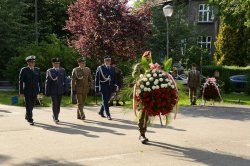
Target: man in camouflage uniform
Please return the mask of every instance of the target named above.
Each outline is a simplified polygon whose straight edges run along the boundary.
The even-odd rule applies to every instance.
[[[139,115],[139,120],[138,125],[140,134],[139,139],[143,144],[147,143],[149,141],[148,138],[146,138],[145,134],[147,130],[148,120],[149,122],[149,117],[147,113],[142,111],[141,109]],[[138,79],[140,75],[140,74],[144,74],[145,72],[145,71],[142,66],[141,63],[137,63],[134,68],[134,70],[132,74],[133,78],[134,78]],[[143,57],[145,57],[150,64],[152,60],[151,59],[151,53],[150,51],[146,51],[143,55]]]
[[[91,70],[87,67],[86,66],[86,61],[85,57],[82,57],[77,60],[79,67],[74,68],[72,72],[72,79],[71,88],[73,95],[76,95],[78,107],[77,112],[77,119],[85,120],[85,115],[83,110],[85,102],[85,100],[89,91],[91,84],[92,86],[92,81]]]

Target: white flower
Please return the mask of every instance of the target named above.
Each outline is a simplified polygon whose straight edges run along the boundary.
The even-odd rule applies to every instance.
[[[139,78],[140,77],[141,80],[143,78],[143,74],[140,74]]]
[[[157,84],[157,86],[155,86],[155,89],[159,89],[160,88]]]
[[[169,79],[167,78],[164,80],[167,82],[169,82]]]
[[[162,77],[162,74],[159,74],[159,77]]]
[[[145,82],[149,80],[147,78],[143,78],[143,82],[144,80]]]
[[[169,81],[172,85],[172,80],[170,80]]]
[[[147,87],[149,84],[150,86],[150,82],[146,82]]]
[[[154,81],[154,85],[157,85],[159,82],[160,81],[156,80]]]
[[[153,77],[157,77],[157,74],[155,73],[154,72]]]
[[[171,85],[171,88],[174,89],[174,85]]]
[[[149,89],[145,87],[144,90],[145,92]]]
[[[149,80],[152,81],[155,79],[152,77],[150,77]]]
[[[149,92],[152,90],[149,88],[146,90]]]
[[[168,85],[169,86],[173,85],[169,82]]]
[[[160,78],[159,81],[162,82],[163,80],[163,78]]]
[[[152,90],[156,89],[155,88],[154,84],[152,87]]]
[[[157,71],[154,69],[153,68],[152,73],[155,73]]]
[[[168,84],[165,84],[166,89],[168,86]]]
[[[140,88],[143,89],[144,87],[144,85],[140,85]]]
[[[165,87],[165,84],[162,84],[160,85],[162,89],[163,88]]]
[[[147,77],[150,78],[151,76],[151,74],[147,74]]]

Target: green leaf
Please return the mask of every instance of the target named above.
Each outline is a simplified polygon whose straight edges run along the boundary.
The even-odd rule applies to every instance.
[[[144,70],[145,71],[149,69],[149,63],[146,58],[142,56],[141,60],[141,64]]]
[[[168,58],[170,59],[164,60],[163,67],[164,71],[168,72],[169,71],[172,64],[172,58]]]

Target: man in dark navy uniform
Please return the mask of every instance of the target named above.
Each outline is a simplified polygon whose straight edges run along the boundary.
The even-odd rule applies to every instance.
[[[116,77],[115,68],[110,65],[111,63],[111,57],[109,56],[105,56],[104,59],[104,64],[98,67],[96,73],[95,83],[96,87],[96,92],[101,92],[102,96],[102,105],[99,112],[99,115],[101,115],[101,117],[105,117],[104,114],[104,110],[106,114],[108,119],[112,121],[109,109],[108,102],[110,99],[113,92],[118,89]]]
[[[52,58],[52,62],[53,68],[48,69],[46,73],[45,92],[46,96],[51,96],[52,102],[53,119],[55,123],[58,123],[59,121],[58,116],[59,118],[61,100],[63,95],[63,94],[67,93],[68,89],[67,88],[67,79],[65,71],[65,69],[60,67],[60,60],[57,56],[57,58]]]
[[[37,98],[37,94],[38,96],[39,92],[42,96],[42,84],[40,74],[40,69],[36,67],[35,66],[35,56],[32,55],[27,57],[26,58],[27,67],[23,67],[20,72],[19,79],[19,92],[20,96],[24,97],[25,101],[26,111],[25,119],[31,124],[29,125],[34,125],[33,118],[32,119],[33,116],[32,111]]]

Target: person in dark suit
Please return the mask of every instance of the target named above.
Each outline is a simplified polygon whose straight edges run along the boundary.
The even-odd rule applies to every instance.
[[[111,63],[111,57],[109,56],[105,56],[104,59],[104,64],[98,67],[96,71],[95,86],[96,92],[101,92],[102,98],[102,104],[100,109],[99,114],[101,117],[105,117],[104,114],[104,110],[106,114],[108,119],[108,120],[112,120],[109,109],[108,102],[110,99],[112,94],[116,89],[118,92],[119,87],[117,86],[117,82],[116,77],[115,68],[110,65]]]
[[[61,100],[63,95],[63,94],[67,93],[68,89],[67,88],[67,79],[65,71],[65,69],[60,67],[60,60],[57,56],[57,58],[52,58],[52,62],[53,68],[48,69],[46,73],[45,92],[46,96],[51,96],[52,102],[53,119],[55,123],[58,123],[59,121],[58,116],[59,118]]]
[[[196,99],[197,89],[200,87],[201,83],[200,73],[197,69],[196,71],[196,64],[193,63],[192,65],[192,69],[188,74],[188,78],[187,85],[189,88],[190,106],[191,105],[196,105]]]
[[[27,67],[23,67],[20,72],[19,79],[19,92],[20,96],[24,97],[25,101],[26,111],[25,119],[28,121],[30,125],[34,125],[33,115],[32,113],[34,105],[36,101],[37,97],[38,94],[42,95],[42,84],[40,74],[40,69],[36,67],[35,66],[35,61],[36,57],[32,55],[27,57],[26,58]]]
[[[113,63],[112,65],[115,69],[116,76],[117,82],[117,84],[120,90],[123,86],[123,78],[124,76],[122,70],[116,66],[116,63]],[[116,102],[116,106],[121,106],[119,97],[118,98],[119,92],[120,91],[115,91],[112,95],[110,101],[110,106],[113,106],[114,105],[113,101],[115,100]],[[123,102],[123,105],[125,105],[125,101],[121,101]]]

